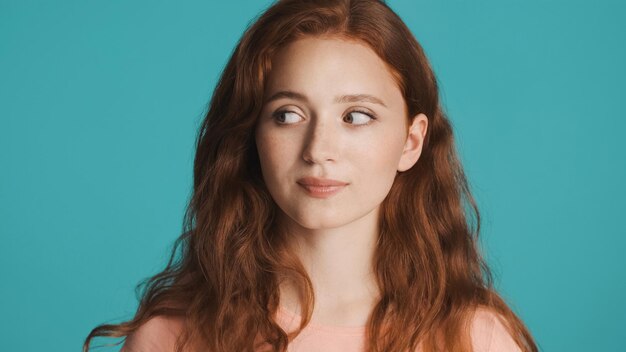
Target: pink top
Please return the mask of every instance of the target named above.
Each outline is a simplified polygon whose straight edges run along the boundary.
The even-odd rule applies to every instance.
[[[349,327],[322,325],[310,322],[307,326],[288,347],[288,352],[310,352],[314,351],[337,352],[364,352],[365,341],[364,337],[365,327]],[[182,328],[182,319],[154,317],[129,336],[120,352],[173,352],[178,331]],[[471,325],[471,338],[474,352],[520,352],[521,350],[515,343],[505,328],[494,313],[484,309],[477,311]],[[280,307],[277,313],[277,322],[287,332],[294,330],[300,320],[299,316]]]

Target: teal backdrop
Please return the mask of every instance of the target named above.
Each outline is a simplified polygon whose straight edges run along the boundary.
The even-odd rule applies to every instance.
[[[184,208],[190,194],[194,137],[219,74],[244,29],[270,1],[234,1],[84,0],[66,1],[0,0],[0,288],[0,351],[79,351],[88,332],[96,325],[130,319],[137,305],[134,288],[141,280],[162,270],[174,239],[180,234]],[[428,53],[440,82],[443,101],[454,127],[459,151],[483,217],[482,244],[496,275],[496,285],[527,324],[543,351],[623,351],[626,324],[626,232],[625,228],[626,170],[626,96],[626,3],[619,1],[555,1],[537,0],[427,1],[391,0],[387,3],[404,19]],[[97,338],[96,345],[111,341]]]

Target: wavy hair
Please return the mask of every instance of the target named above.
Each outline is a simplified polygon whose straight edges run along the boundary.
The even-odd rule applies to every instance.
[[[379,237],[373,263],[381,297],[371,312],[366,328],[369,351],[413,351],[420,346],[426,351],[470,351],[468,324],[474,310],[485,306],[499,315],[522,351],[538,351],[529,331],[493,288],[492,276],[478,249],[480,215],[455,149],[452,127],[440,104],[436,78],[422,48],[402,20],[381,0],[286,0],[274,3],[247,28],[231,56],[212,95],[208,110],[197,135],[193,175],[193,192],[185,213],[182,235],[176,240],[168,263],[163,271],[139,284],[141,289],[139,307],[131,320],[117,324],[104,324],[93,329],[84,342],[83,351],[88,352],[92,337],[127,337],[154,316],[184,317],[184,327],[177,341],[177,352],[194,343],[210,351],[251,351],[263,344],[273,351],[286,351],[288,345],[310,321],[315,300],[311,281],[299,259],[288,249],[286,237],[275,222],[276,205],[262,180],[254,132],[263,101],[265,83],[271,71],[273,54],[289,43],[306,36],[333,36],[365,43],[387,64],[401,91],[408,108],[407,118],[423,112],[429,119],[421,156],[412,168],[397,175],[389,193],[381,205]],[[293,278],[301,290],[302,320],[299,329],[289,334],[280,327],[274,318],[279,304],[279,283],[282,278]]]

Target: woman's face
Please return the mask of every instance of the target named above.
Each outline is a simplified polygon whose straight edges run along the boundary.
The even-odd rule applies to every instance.
[[[383,62],[369,47],[359,43],[335,38],[318,38],[308,37],[294,42],[278,51],[273,59],[272,70],[267,82],[263,106],[255,134],[263,178],[273,199],[286,215],[301,226],[308,229],[321,229],[338,227],[359,219],[377,210],[391,188],[397,171],[405,171],[414,164],[419,156],[427,125],[427,118],[424,114],[416,115],[407,131],[407,113],[404,99],[395,81]],[[342,186],[325,186],[329,181],[324,179],[337,180]]]

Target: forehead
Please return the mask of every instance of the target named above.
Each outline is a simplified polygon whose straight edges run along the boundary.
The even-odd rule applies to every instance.
[[[352,94],[356,93],[374,95],[391,104],[403,103],[403,99],[399,88],[387,64],[367,45],[357,41],[334,37],[305,37],[292,42],[278,50],[272,58],[272,67],[266,86],[266,96],[276,91],[287,88],[319,95]]]

